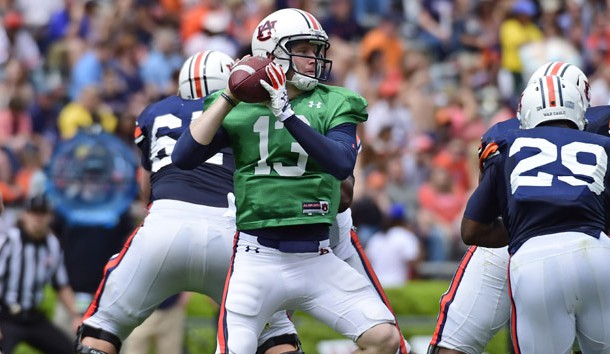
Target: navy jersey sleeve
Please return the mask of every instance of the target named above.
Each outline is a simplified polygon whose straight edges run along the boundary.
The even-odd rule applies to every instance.
[[[151,106],[148,106],[138,117],[136,120],[136,124],[134,134],[134,139],[135,143],[141,152],[140,161],[141,165],[145,170],[149,171],[151,170],[150,151],[150,140],[149,136],[150,128],[148,123],[152,120],[154,121],[154,117],[150,117]]]
[[[499,198],[500,194],[500,186],[497,182],[501,181],[501,176],[498,176],[499,167],[492,163],[490,163],[483,172],[479,184],[469,199],[464,213],[464,217],[479,222],[487,224],[492,222],[501,215],[501,211],[500,206],[502,203]],[[488,161],[497,163],[500,159],[500,156],[497,156]]]
[[[293,116],[284,123],[286,127],[307,153],[311,156],[329,173],[336,177],[337,179],[342,180],[352,174],[356,159],[357,153],[356,124],[344,123],[330,129],[325,136],[316,131],[299,119]]]
[[[193,137],[189,129],[185,129],[178,140],[171,155],[174,165],[181,169],[189,170],[195,168],[203,163],[218,152],[224,148],[229,147],[229,142],[228,135],[223,127],[220,127],[216,133],[210,144],[206,145],[199,144]]]
[[[519,128],[519,120],[515,117],[510,119],[496,124],[491,127],[482,135],[478,153],[479,157],[479,166],[481,173],[485,166],[485,162],[488,158],[493,157],[497,150],[497,146],[495,146],[494,141],[498,138],[506,134],[507,131]]]
[[[585,113],[585,117],[588,123],[587,126],[586,131],[606,136],[610,136],[610,105],[602,105],[604,106],[589,107]]]

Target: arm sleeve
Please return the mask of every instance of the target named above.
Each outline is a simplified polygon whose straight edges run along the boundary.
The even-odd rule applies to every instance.
[[[173,164],[181,169],[193,169],[205,162],[208,159],[213,156],[223,148],[229,146],[228,135],[222,126],[216,133],[211,143],[207,145],[199,144],[193,137],[189,129],[185,129],[176,143],[171,156]]]
[[[497,217],[501,215],[501,211],[499,208],[501,202],[497,197],[497,193],[495,183],[493,184],[496,166],[492,165],[485,170],[482,176],[478,186],[468,200],[464,214],[464,217],[482,223],[492,223]]]
[[[331,174],[339,180],[343,180],[352,174],[356,159],[357,154],[356,141],[356,124],[345,123],[332,128],[324,136],[293,115],[284,122],[285,126],[292,135],[308,154],[327,172]]]

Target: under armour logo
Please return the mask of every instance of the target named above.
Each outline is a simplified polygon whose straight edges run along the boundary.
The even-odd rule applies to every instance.
[[[245,252],[249,252],[252,251],[256,253],[260,253],[258,247],[252,247],[248,245],[247,244],[245,251]]]
[[[312,108],[315,106],[316,108],[320,109],[322,104],[323,103],[319,101],[316,103],[313,102],[315,101],[309,101],[309,107]]]

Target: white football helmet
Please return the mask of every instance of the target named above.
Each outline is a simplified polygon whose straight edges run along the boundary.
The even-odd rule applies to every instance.
[[[577,86],[585,100],[585,107],[589,107],[590,103],[590,88],[587,76],[575,65],[558,61],[551,61],[539,67],[531,76],[528,84],[533,82],[544,76],[551,75],[555,75],[560,77]]]
[[[311,90],[317,85],[318,81],[324,81],[328,79],[332,66],[332,61],[326,58],[326,52],[330,46],[327,35],[315,17],[309,13],[299,9],[289,8],[276,11],[261,21],[253,34],[251,47],[253,55],[272,58],[276,64],[280,65],[286,74],[290,68],[294,71],[294,75],[287,81],[299,89],[305,91]],[[291,42],[304,40],[317,45],[317,53],[315,57],[292,54],[290,48]],[[314,76],[301,73],[292,62],[293,57],[315,58],[316,62],[316,71]]]
[[[573,122],[579,130],[584,130],[587,122],[584,116],[585,110],[585,102],[578,88],[572,83],[558,76],[551,75],[541,77],[528,85],[522,93],[517,114],[520,124],[520,129],[528,129],[533,128],[545,122],[564,120]]]
[[[178,94],[181,98],[188,99],[198,99],[206,96],[217,90],[224,89],[227,85],[229,76],[234,60],[227,55],[219,51],[203,51],[195,54],[188,58],[184,63],[179,74],[179,90]]]

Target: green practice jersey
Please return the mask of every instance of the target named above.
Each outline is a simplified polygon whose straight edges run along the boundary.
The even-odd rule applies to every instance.
[[[321,223],[331,224],[336,216],[340,195],[340,181],[330,174],[325,172],[301,147],[281,122],[277,121],[268,107],[263,104],[239,103],[225,118],[223,126],[228,133],[231,146],[234,152],[236,168],[234,176],[234,183],[237,211],[237,230],[245,230],[271,227]],[[297,117],[319,132],[324,134],[330,129],[344,123],[358,124],[367,120],[366,102],[362,97],[344,88],[319,84],[314,90],[306,92],[291,100],[291,105]],[[219,96],[219,92],[207,98],[203,107],[207,107]]]

